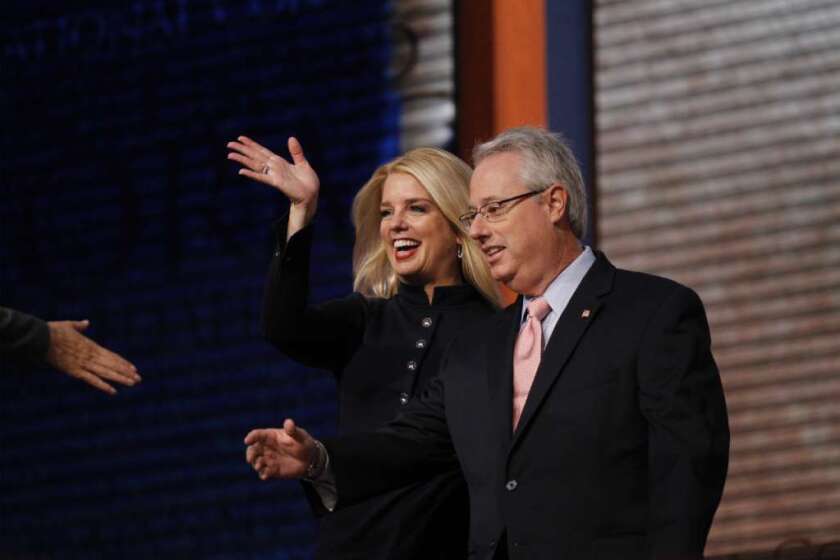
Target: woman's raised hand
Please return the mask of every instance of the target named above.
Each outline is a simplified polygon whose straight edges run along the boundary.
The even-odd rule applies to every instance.
[[[281,191],[295,204],[308,203],[317,198],[319,187],[319,178],[306,159],[302,148],[297,138],[289,137],[288,146],[293,164],[246,136],[239,136],[237,141],[228,142],[227,146],[231,151],[227,158],[236,161],[244,166],[239,170],[239,174],[269,185]]]
[[[288,237],[309,223],[315,212],[318,196],[320,183],[317,175],[306,159],[302,148],[297,138],[289,137],[288,148],[292,158],[292,163],[249,138],[245,136],[239,136],[236,141],[229,142],[226,146],[230,149],[227,158],[242,164],[239,174],[271,186],[285,194],[292,203],[288,232]]]

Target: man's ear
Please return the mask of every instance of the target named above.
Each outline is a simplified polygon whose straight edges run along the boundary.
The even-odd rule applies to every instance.
[[[563,219],[568,220],[568,192],[562,184],[554,184],[546,189],[544,195],[548,204],[551,222],[555,225],[559,224]]]

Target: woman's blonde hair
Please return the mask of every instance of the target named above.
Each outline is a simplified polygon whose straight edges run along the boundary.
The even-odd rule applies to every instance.
[[[383,186],[388,176],[393,173],[403,173],[411,176],[422,185],[448,222],[463,248],[461,268],[464,279],[475,288],[489,301],[497,307],[500,303],[498,289],[480,250],[461,225],[458,218],[469,206],[468,185],[472,171],[468,165],[449,152],[435,148],[418,148],[409,151],[376,169],[371,177],[355,196],[352,207],[352,218],[356,234],[353,257],[354,289],[364,295],[389,298],[397,292],[398,278],[388,259],[385,246],[380,237],[380,208]]]

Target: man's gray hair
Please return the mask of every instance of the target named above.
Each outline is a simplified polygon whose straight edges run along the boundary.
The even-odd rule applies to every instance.
[[[567,141],[561,134],[553,133],[541,128],[527,126],[508,129],[487,142],[476,145],[473,151],[473,163],[476,167],[484,159],[492,155],[508,152],[520,153],[523,159],[522,179],[529,190],[538,191],[557,183],[565,187],[568,194],[568,217],[573,234],[579,239],[583,238],[587,225],[587,197],[580,167]]]

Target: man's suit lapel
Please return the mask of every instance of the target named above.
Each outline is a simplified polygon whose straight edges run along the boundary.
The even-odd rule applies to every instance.
[[[488,341],[486,358],[491,414],[496,423],[494,427],[505,441],[510,440],[512,429],[512,397],[513,355],[515,341],[519,330],[522,297],[519,298],[494,318],[498,322]]]
[[[584,278],[556,324],[543,355],[514,436],[511,449],[527,430],[529,425],[549,391],[559,376],[579,341],[595,318],[603,303],[603,298],[611,289],[615,269],[601,253],[596,254],[597,259]]]

